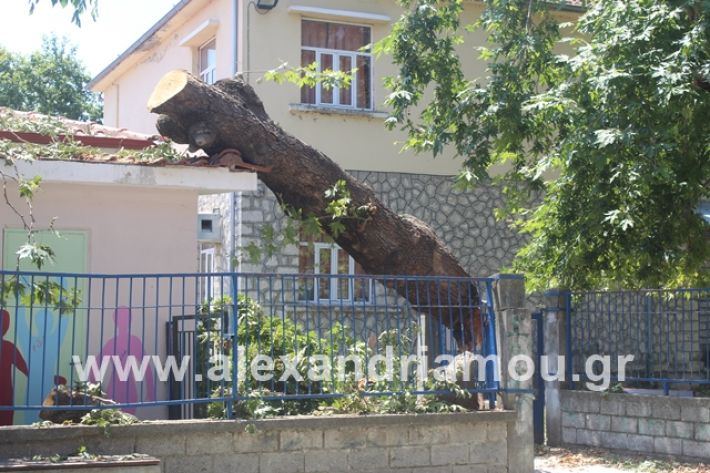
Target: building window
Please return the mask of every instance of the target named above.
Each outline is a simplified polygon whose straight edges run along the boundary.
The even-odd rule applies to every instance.
[[[212,300],[217,293],[218,289],[216,285],[218,281],[217,277],[213,275],[216,271],[216,249],[213,247],[209,248],[200,248],[199,265],[199,272],[206,275],[199,278],[198,296],[201,303],[208,302]]]
[[[347,87],[339,87],[327,88],[318,83],[315,87],[303,87],[301,93],[301,103],[308,104],[359,109],[372,109],[372,58],[369,47],[371,40],[371,27],[303,19],[302,24],[302,53],[301,62],[304,67],[315,62],[319,71],[327,70],[349,72],[355,70],[351,75],[351,84]]]
[[[198,66],[200,79],[207,84],[212,84],[215,82],[216,64],[216,39],[212,38],[198,49]]]
[[[364,277],[365,273],[362,267],[342,249],[333,243],[315,242],[301,242],[299,250],[299,273],[304,276],[299,279],[299,300],[309,301],[370,302],[371,298],[371,282],[368,278]],[[327,277],[317,277],[322,274]],[[311,273],[314,277],[308,277]]]

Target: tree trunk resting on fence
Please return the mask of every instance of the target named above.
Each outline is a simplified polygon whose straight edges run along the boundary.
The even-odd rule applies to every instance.
[[[382,204],[369,187],[359,182],[324,154],[290,135],[269,119],[262,103],[250,85],[238,80],[223,80],[212,86],[199,81],[184,71],[174,71],[165,75],[157,85],[148,102],[149,111],[160,115],[157,122],[158,131],[178,143],[189,144],[193,150],[201,148],[211,157],[230,149],[237,150],[242,159],[277,197],[281,203],[302,211],[302,215],[314,215],[322,219],[330,218],[325,209],[329,203],[324,193],[340,180],[344,181],[352,199],[350,209],[364,208],[367,214],[364,219],[343,219],[344,231],[337,235],[331,234],[335,242],[355,259],[368,274],[387,275],[464,277],[469,276],[429,226],[414,217],[398,215]],[[412,282],[395,285],[396,290],[421,312],[437,319],[453,330],[460,350],[473,348],[473,342],[480,345],[482,333],[480,310],[476,308],[480,298],[476,286],[467,281],[443,279],[434,283]],[[324,230],[330,233],[328,226],[324,225]]]

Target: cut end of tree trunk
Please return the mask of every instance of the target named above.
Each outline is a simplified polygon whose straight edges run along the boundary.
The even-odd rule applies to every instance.
[[[174,70],[164,75],[156,86],[148,101],[148,109],[151,113],[156,108],[168,101],[181,92],[185,87],[189,79],[189,74],[183,70]]]

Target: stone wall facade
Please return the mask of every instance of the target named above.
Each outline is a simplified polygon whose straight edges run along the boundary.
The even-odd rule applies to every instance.
[[[493,210],[503,204],[503,197],[499,189],[491,184],[483,184],[471,191],[459,191],[454,188],[454,177],[445,176],[383,172],[349,171],[354,177],[372,187],[378,197],[396,213],[412,215],[429,224],[467,270],[474,276],[485,276],[500,272],[510,265],[515,254],[525,239],[504,222],[497,221]],[[277,235],[284,225],[285,218],[274,195],[260,182],[258,191],[241,194],[241,207],[243,246],[258,240],[263,224],[273,225]],[[249,272],[298,273],[298,248],[290,246],[272,258],[257,265],[244,261],[242,269]]]
[[[572,298],[573,310],[570,329],[572,353],[575,373],[583,373],[585,363],[588,357],[595,354],[609,354],[614,360],[618,356],[634,355],[634,359],[626,367],[626,378],[707,379],[710,350],[710,290],[702,289],[669,291],[593,291],[574,294]]]
[[[710,460],[710,398],[684,398],[661,396],[646,396],[563,390],[561,394],[561,404],[562,440],[564,444],[590,446],[695,459]]]
[[[516,451],[510,452],[508,446],[509,431],[515,424],[516,414],[507,410],[458,414],[431,414],[425,415],[305,417],[255,421],[194,421],[113,426],[106,429],[83,426],[43,428],[25,427],[0,428],[0,459],[74,453],[82,445],[92,454],[117,454],[144,453],[160,459],[164,473],[313,473],[368,472],[417,473],[523,473],[521,469],[508,467],[518,461]],[[532,456],[527,462],[532,469]]]

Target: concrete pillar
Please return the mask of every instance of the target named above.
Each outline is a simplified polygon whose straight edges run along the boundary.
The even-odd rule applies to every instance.
[[[565,309],[569,292],[562,289],[546,291],[544,300],[545,310],[543,314],[544,352],[548,360],[548,370],[551,375],[565,370],[564,365],[558,367],[557,356],[566,356],[566,314]],[[545,381],[545,408],[546,438],[548,446],[560,446],[562,442],[562,426],[560,398],[561,382],[556,379],[552,381]]]
[[[501,387],[513,389],[532,389],[532,371],[528,380],[518,381],[511,379],[508,368],[510,359],[518,355],[526,355],[531,361],[533,356],[532,335],[532,321],[530,311],[526,309],[524,279],[519,275],[499,274],[493,276],[493,291],[498,335],[497,333],[500,361]],[[532,394],[503,394],[503,404],[506,409],[515,410],[517,414],[516,421],[508,424],[508,473],[532,473],[534,469],[534,448]],[[515,365],[520,369],[523,364],[519,363]]]

